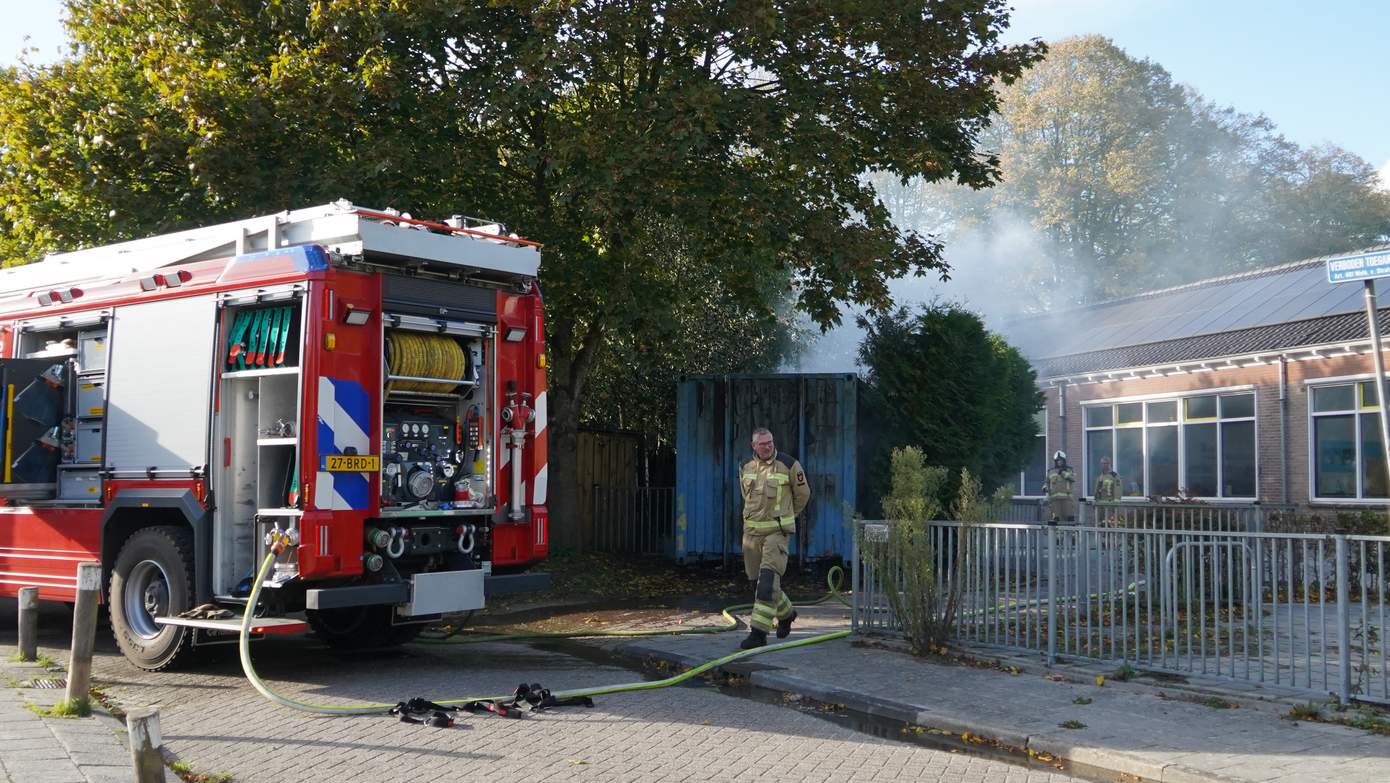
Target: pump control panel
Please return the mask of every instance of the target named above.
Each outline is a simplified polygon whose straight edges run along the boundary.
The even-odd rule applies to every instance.
[[[457,441],[455,422],[435,415],[387,415],[384,421],[382,455],[383,503],[395,505],[451,501],[454,497],[454,483],[463,476],[466,456]]]

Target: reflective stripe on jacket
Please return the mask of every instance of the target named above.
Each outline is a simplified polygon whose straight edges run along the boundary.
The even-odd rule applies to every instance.
[[[1045,482],[1046,494],[1050,497],[1068,497],[1073,496],[1074,472],[1071,466],[1060,468],[1053,468],[1048,471]]]
[[[743,465],[740,472],[740,485],[743,502],[743,516],[745,530],[760,533],[778,531],[789,533],[794,530],[795,516],[805,508],[810,498],[810,489],[803,469],[798,461],[779,451],[771,460],[752,459]]]

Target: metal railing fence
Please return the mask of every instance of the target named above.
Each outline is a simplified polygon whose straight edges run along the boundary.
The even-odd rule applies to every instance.
[[[630,487],[610,488],[594,486],[591,490],[593,513],[593,550],[618,554],[665,555],[669,553],[674,531],[674,507],[675,489],[671,487]]]
[[[1290,529],[1296,509],[1293,505],[1252,503],[1158,503],[1146,501],[1124,501],[1112,503],[1082,500],[1078,503],[1077,522],[1086,525],[1150,529],[1239,531],[1263,532],[1279,528]],[[1045,498],[1012,498],[996,522],[1039,523],[1048,521],[1048,506]]]
[[[1276,526],[1270,524],[1271,520],[1282,520],[1294,514],[1295,506],[1279,504],[1230,504],[1226,503],[1194,504],[1131,502],[1095,502],[1080,503],[1077,522],[1084,525],[1145,529],[1264,532]]]
[[[1003,509],[999,522],[1013,522],[1034,523],[1047,521],[1047,505],[1045,499],[1037,498],[1024,498],[1016,497],[1011,499],[1007,508]]]
[[[892,600],[912,600],[900,590],[905,569],[930,568],[938,592],[957,591],[959,608],[951,630],[957,641],[1044,652],[1049,662],[1065,656],[1122,662],[1145,668],[1226,677],[1334,694],[1341,698],[1390,703],[1390,671],[1386,637],[1386,564],[1390,537],[1171,529],[933,522],[912,533],[930,538],[930,563],[905,563],[891,550],[888,522],[861,522],[853,560],[853,624],[856,631],[899,631]]]

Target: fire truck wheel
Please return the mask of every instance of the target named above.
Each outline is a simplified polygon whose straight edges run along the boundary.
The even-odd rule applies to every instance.
[[[154,617],[175,615],[191,608],[194,596],[193,571],[193,539],[190,531],[182,528],[162,526],[141,529],[124,542],[113,568],[110,581],[109,605],[113,635],[124,656],[143,670],[156,671],[170,667],[187,655],[192,647],[192,629],[179,626],[163,626],[154,622]]]
[[[362,649],[395,646],[412,641],[424,627],[420,624],[396,625],[391,624],[392,606],[378,605],[325,610],[308,610],[306,614],[308,622],[319,637],[331,646],[341,649]]]

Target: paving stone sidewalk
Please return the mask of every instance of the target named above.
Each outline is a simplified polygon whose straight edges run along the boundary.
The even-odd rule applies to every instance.
[[[92,677],[117,705],[160,707],[165,750],[207,775],[229,774],[235,783],[416,783],[439,780],[470,782],[550,780],[607,783],[697,783],[756,779],[769,783],[930,781],[934,783],[1082,783],[1048,764],[1018,765],[979,755],[892,741],[829,722],[815,713],[735,697],[703,684],[601,697],[590,710],[580,707],[536,713],[521,720],[463,713],[451,730],[404,724],[388,715],[320,716],[283,708],[261,697],[245,680],[233,650],[215,648],[183,670],[154,673],[139,671],[122,658],[107,633],[100,629]],[[508,693],[521,681],[543,683],[552,688],[588,687],[640,680],[634,671],[580,649],[582,657],[546,644],[502,643],[447,645],[421,643],[387,651],[335,653],[310,636],[259,641],[253,650],[258,671],[278,692],[313,703],[395,702],[418,694],[435,698]],[[70,630],[70,612],[48,605],[40,618],[40,651],[58,661]],[[13,602],[0,602],[0,660],[15,652]],[[0,705],[0,714],[52,732],[17,702]],[[0,782],[84,781],[86,776],[40,778],[0,773]],[[69,762],[91,762],[75,754],[93,745],[59,742]],[[88,721],[64,721],[59,731]],[[45,674],[11,673],[15,680]]]
[[[39,679],[62,679],[65,673],[50,671],[36,663],[18,663],[7,658],[14,650],[5,650],[0,665],[5,687],[0,692],[0,781],[7,783],[129,783],[133,776],[127,738],[116,719],[98,714],[83,718],[41,717],[25,705],[49,707],[66,695],[63,688],[34,688],[31,683]],[[177,783],[178,777],[166,771],[166,782]]]
[[[1100,771],[1158,781],[1341,781],[1352,783],[1390,780],[1390,738],[1342,726],[1286,720],[1289,703],[1275,699],[1288,695],[1255,687],[1232,688],[1225,700],[1239,706],[1219,709],[1194,691],[1109,679],[1099,687],[1085,670],[1063,670],[1062,682],[1040,662],[1020,667],[1020,673],[927,661],[895,650],[838,640],[734,662],[725,671],[746,676],[752,685],[843,705],[851,711],[960,734],[967,731],[1014,747],[1042,752]],[[585,642],[631,658],[652,659],[688,666],[733,652],[742,635],[733,633],[708,636],[654,637],[639,640],[589,640]],[[849,627],[848,610],[825,606],[803,611],[792,638]],[[1070,720],[1085,726],[1074,730],[1060,726]],[[1221,687],[1218,681],[1206,680],[1203,685]]]

